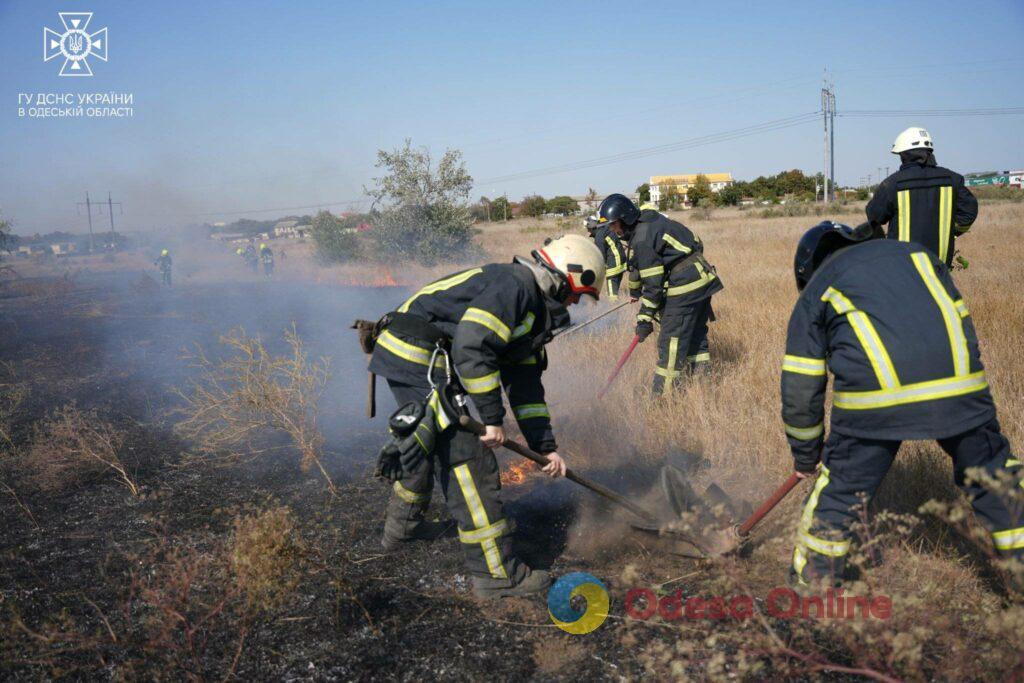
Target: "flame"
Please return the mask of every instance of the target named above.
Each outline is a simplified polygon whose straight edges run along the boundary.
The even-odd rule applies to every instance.
[[[532,461],[526,461],[522,463],[508,466],[510,467],[500,473],[500,483],[505,486],[513,486],[521,484],[525,482],[529,473],[539,470],[539,466]]]
[[[358,287],[385,287],[398,286],[399,283],[396,281],[389,269],[384,268],[378,276],[369,280],[359,278],[355,276],[350,276],[347,283],[349,286]]]

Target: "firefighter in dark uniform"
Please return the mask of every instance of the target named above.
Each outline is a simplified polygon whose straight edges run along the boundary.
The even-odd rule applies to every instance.
[[[870,500],[887,473],[903,440],[935,440],[952,459],[955,482],[968,496],[977,515],[991,533],[997,552],[1020,560],[1024,554],[1024,523],[999,496],[970,479],[967,468],[980,468],[991,475],[1021,478],[1021,467],[1000,430],[969,312],[942,261],[918,244],[882,239],[881,229],[866,222],[856,229],[826,221],[810,229],[799,242],[794,264],[799,297],[790,319],[781,376],[782,416],[798,476],[811,477],[822,462],[800,519],[791,575],[796,582],[841,580],[861,496]],[[835,378],[830,428],[826,441],[823,421],[828,368]]]
[[[616,235],[627,238],[640,285],[640,308],[637,318],[636,333],[642,342],[653,330],[653,322],[660,321],[661,329],[658,342],[659,356],[653,383],[654,391],[660,394],[677,383],[688,372],[707,370],[710,360],[707,335],[709,319],[713,318],[711,296],[724,288],[713,268],[703,256],[703,246],[699,238],[685,226],[654,210],[639,210],[631,200],[620,194],[612,194],[601,203],[599,218]]]
[[[263,268],[264,276],[268,278],[272,276],[274,269],[274,254],[270,247],[264,243],[260,243],[259,255]]]
[[[172,259],[168,249],[163,249],[160,255],[154,263],[160,269],[162,278],[162,283],[167,286],[171,286],[172,282],[171,269],[172,271]]]
[[[615,233],[611,232],[605,224],[599,223],[593,233],[594,242],[601,251],[605,261],[608,296],[609,300],[613,301],[617,300],[622,278],[627,269],[627,248]]]
[[[242,255],[244,260],[252,272],[254,273],[258,272],[259,262],[258,254],[256,248],[252,242],[250,241],[245,248]]]
[[[932,139],[925,129],[913,127],[901,132],[890,150],[901,157],[901,168],[882,182],[865,208],[868,221],[877,225],[888,224],[887,238],[907,242],[915,242],[927,248],[947,266],[951,266],[955,252],[955,238],[967,232],[978,216],[978,201],[966,187],[962,176],[936,164]]]
[[[546,590],[550,582],[547,571],[531,570],[512,553],[511,527],[502,510],[498,464],[491,449],[504,442],[502,388],[528,446],[551,460],[543,470],[553,477],[565,474],[565,463],[558,454],[541,377],[547,363],[544,347],[556,330],[569,325],[567,306],[576,303],[583,294],[598,298],[604,279],[604,260],[592,241],[580,235],[568,235],[549,242],[529,259],[517,258],[510,264],[490,264],[457,273],[427,285],[378,323],[369,371],[385,377],[401,409],[391,419],[392,442],[382,450],[378,472],[394,481],[382,542],[389,551],[406,541],[432,538],[437,530],[423,519],[436,476],[455,520],[476,595],[485,598],[524,595]],[[463,388],[479,413],[487,433],[480,437],[456,427]]]

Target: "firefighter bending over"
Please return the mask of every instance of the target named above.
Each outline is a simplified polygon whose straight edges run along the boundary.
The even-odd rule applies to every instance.
[[[889,469],[903,440],[935,440],[952,459],[955,483],[966,493],[977,515],[990,532],[997,552],[1016,559],[1024,558],[1024,523],[999,495],[978,483],[970,467],[992,476],[1021,480],[1021,466],[1001,432],[978,349],[978,341],[967,305],[955,287],[945,264],[919,244],[880,239],[882,230],[865,223],[855,229],[826,220],[808,231],[798,245],[794,268],[799,296],[789,322],[781,382],[782,416],[798,475],[811,477],[822,462],[800,520],[790,576],[800,585],[816,579],[839,583],[851,544],[851,528],[863,495],[870,501]],[[835,376],[831,424],[827,440],[823,431],[827,368]]]
[[[707,370],[710,360],[707,332],[709,320],[714,320],[710,297],[724,288],[712,265],[703,257],[703,246],[699,238],[685,226],[654,210],[639,210],[628,197],[614,193],[602,201],[598,216],[612,234],[628,240],[630,249],[629,267],[635,268],[639,279],[630,281],[631,295],[640,294],[640,308],[637,318],[636,333],[642,342],[652,333],[655,321],[660,321],[661,329],[658,341],[658,359],[653,385],[655,393],[662,393],[680,381],[687,372]],[[641,285],[638,293],[634,287],[634,281]]]
[[[557,450],[541,377],[547,363],[544,347],[555,331],[569,325],[568,307],[586,294],[598,299],[605,277],[604,259],[591,241],[580,235],[568,235],[549,242],[529,259],[517,257],[510,264],[489,264],[457,273],[427,285],[375,325],[370,371],[386,378],[400,408],[389,421],[393,439],[381,451],[377,472],[393,481],[393,495],[387,509],[383,543],[389,551],[407,541],[434,538],[439,530],[424,519],[436,476],[455,520],[476,595],[483,598],[524,595],[546,590],[551,580],[546,571],[532,570],[512,553],[511,527],[502,509],[498,463],[492,450],[505,441],[502,387],[529,447],[552,461],[543,471],[554,477],[565,473],[565,465]],[[482,438],[457,427],[466,401],[466,391],[487,430]]]

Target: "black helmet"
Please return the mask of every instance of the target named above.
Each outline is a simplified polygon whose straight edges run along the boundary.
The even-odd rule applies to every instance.
[[[621,221],[623,228],[628,229],[633,228],[639,219],[640,211],[631,199],[621,194],[612,194],[605,198],[600,205],[598,212],[600,223],[609,223],[617,220]]]
[[[803,290],[818,268],[828,256],[845,247],[882,236],[881,227],[868,222],[863,223],[854,228],[847,225],[831,221],[823,221],[807,231],[799,241],[794,261],[794,273],[798,290]]]

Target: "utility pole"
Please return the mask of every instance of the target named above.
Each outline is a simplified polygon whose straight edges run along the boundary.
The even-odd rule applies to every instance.
[[[505,200],[503,206],[503,211],[504,221],[508,221],[508,203],[507,192],[503,194]]]
[[[823,203],[834,201],[835,195],[834,133],[835,103],[834,85],[831,81],[826,70],[823,77],[823,86],[821,90],[821,105],[823,118],[824,138],[824,159],[823,170],[824,182]]]
[[[94,239],[91,209],[92,204],[88,192],[86,192],[86,200],[84,204],[86,206],[88,219],[89,233],[90,238],[89,241],[89,249],[90,253],[94,251]],[[82,206],[83,203],[78,203],[77,206]]]
[[[111,194],[108,190],[108,212],[110,224],[110,239],[112,244],[116,245],[115,236],[114,237],[115,232],[112,207],[114,204],[118,205],[121,212],[123,215],[123,206],[121,202],[112,203]]]

